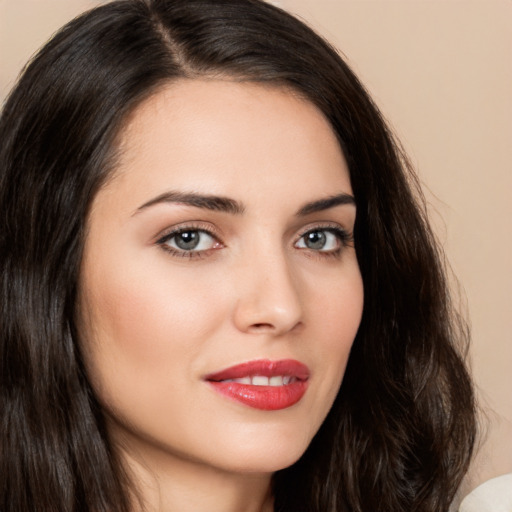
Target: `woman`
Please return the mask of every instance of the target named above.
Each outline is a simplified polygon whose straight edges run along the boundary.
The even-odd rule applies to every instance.
[[[127,0],[106,4],[73,21],[53,38],[28,67],[5,105],[0,124],[2,301],[2,403],[1,510],[134,511],[138,510],[355,511],[447,511],[467,467],[475,435],[473,393],[458,347],[467,335],[450,306],[441,259],[427,222],[415,179],[377,110],[354,75],[328,44],[291,16],[258,0]]]

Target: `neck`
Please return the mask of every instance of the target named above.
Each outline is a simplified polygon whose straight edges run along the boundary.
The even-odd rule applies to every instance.
[[[211,512],[273,512],[273,501],[271,493],[271,474],[241,473],[226,471],[177,456],[176,454],[164,454],[158,447],[151,451],[146,448],[143,454],[140,450],[136,453],[121,448],[121,456],[130,477],[136,488],[137,499],[135,501],[134,512],[196,512],[201,509]]]

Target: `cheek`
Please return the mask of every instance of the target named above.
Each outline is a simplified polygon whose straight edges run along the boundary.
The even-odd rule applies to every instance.
[[[354,254],[350,254],[346,261],[345,265],[340,271],[331,273],[315,280],[310,279],[308,283],[308,293],[310,297],[311,319],[321,333],[317,342],[312,344],[315,351],[324,358],[329,354],[334,358],[344,358],[350,350],[361,320],[363,307],[364,295],[362,279],[356,259]],[[318,287],[319,283],[323,283],[323,287]]]
[[[358,280],[354,280],[352,286],[341,290],[336,290],[332,293],[331,300],[324,304],[323,313],[326,319],[324,323],[327,333],[325,338],[330,342],[327,350],[334,356],[338,356],[344,358],[350,350],[361,321],[363,305],[363,292],[362,283]]]
[[[309,287],[309,294],[312,299],[310,303],[310,318],[315,328],[307,346],[310,360],[315,361],[314,367],[320,369],[315,377],[315,399],[311,416],[318,419],[314,426],[312,434],[314,434],[329,411],[341,385],[352,346],[362,317],[363,301],[364,296],[362,281],[358,268],[354,259],[354,264],[346,268],[342,275],[334,275],[323,283],[331,283],[321,291],[316,287]]]
[[[351,287],[345,289],[337,294],[337,299],[336,306],[332,308],[333,341],[334,345],[332,352],[338,352],[339,356],[343,361],[343,374],[348,357],[361,322],[364,299],[364,294],[362,280],[358,270],[357,276],[354,280]]]
[[[105,384],[115,380],[121,383],[124,378],[129,384],[137,376],[145,385],[158,387],[158,382],[168,380],[175,369],[187,370],[189,375],[193,372],[192,362],[219,325],[219,318],[223,316],[225,298],[219,286],[200,286],[201,279],[191,280],[181,271],[171,273],[164,256],[158,255],[144,262],[140,256],[134,259],[126,258],[127,262],[134,261],[138,264],[104,264],[95,268],[84,276],[82,286],[83,303],[86,313],[84,325],[91,326],[85,329],[86,357],[89,361],[90,371],[96,382]]]

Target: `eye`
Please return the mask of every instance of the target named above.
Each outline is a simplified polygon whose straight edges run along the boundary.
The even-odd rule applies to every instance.
[[[160,238],[157,242],[164,249],[174,254],[181,256],[190,256],[194,253],[199,253],[220,247],[220,242],[210,233],[202,229],[188,228],[182,228],[172,232]]]
[[[302,249],[308,249],[314,251],[333,253],[338,251],[348,240],[348,235],[343,229],[330,227],[328,228],[317,228],[309,230],[301,235],[300,239],[296,242],[295,247]]]

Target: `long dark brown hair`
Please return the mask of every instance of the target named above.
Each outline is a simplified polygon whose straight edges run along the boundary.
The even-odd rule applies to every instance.
[[[358,213],[355,230],[356,249],[365,289],[364,312],[340,392],[324,424],[300,461],[274,475],[275,512],[446,512],[470,461],[475,434],[474,400],[471,383],[461,354],[468,334],[451,307],[442,259],[428,224],[417,181],[374,104],[347,65],[326,42],[293,16],[259,0],[120,0],[97,8],[68,23],[31,61],[4,106],[0,123],[0,509],[4,512],[128,512],[131,494],[137,483],[129,482],[106,430],[103,415],[89,384],[78,346],[74,320],[79,272],[88,211],[93,197],[115,167],[116,137],[130,111],[163,85],[183,77],[218,77],[268,83],[294,90],[317,106],[331,123],[348,163]]]

